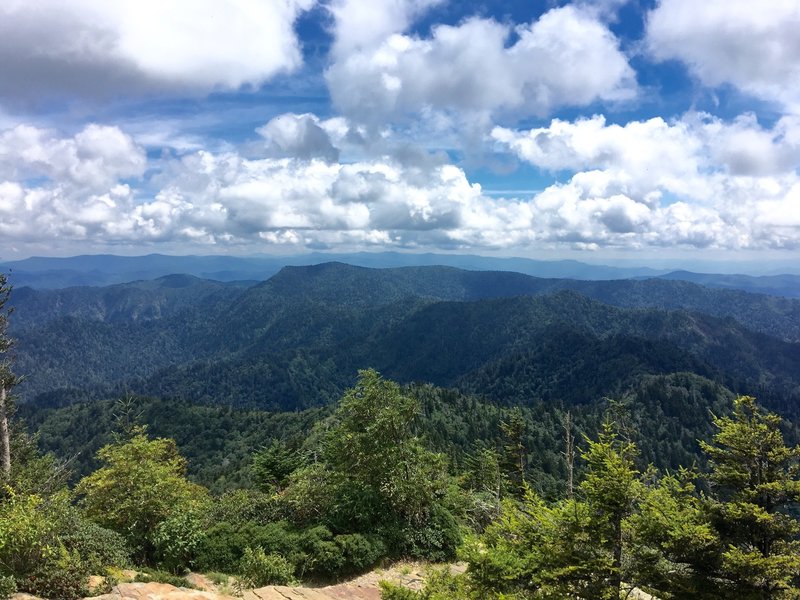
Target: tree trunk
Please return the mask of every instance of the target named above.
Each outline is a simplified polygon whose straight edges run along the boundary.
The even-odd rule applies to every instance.
[[[564,422],[566,448],[564,453],[567,469],[567,498],[571,500],[574,496],[574,438],[572,432],[572,425],[571,412],[567,411]]]
[[[7,397],[7,387],[0,383],[0,467],[4,476],[9,477],[11,470],[10,435],[9,433]]]
[[[613,557],[612,570],[611,585],[614,589],[615,597],[618,597],[621,587],[621,580],[622,576],[621,569],[622,547],[622,521],[621,517],[616,517],[614,524]]]

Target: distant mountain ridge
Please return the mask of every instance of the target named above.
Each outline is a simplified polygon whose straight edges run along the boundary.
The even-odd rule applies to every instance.
[[[358,368],[373,367],[402,382],[427,381],[491,396],[496,403],[521,402],[520,390],[530,391],[529,400],[578,402],[626,390],[643,376],[688,372],[723,383],[735,391],[756,392],[793,404],[800,380],[800,301],[659,279],[594,282],[535,278],[516,273],[467,271],[448,267],[412,267],[372,269],[337,263],[286,268],[265,282],[247,288],[179,276],[104,288],[76,288],[55,291],[31,290],[16,300],[21,318],[15,326],[18,371],[30,374],[22,392],[29,399],[57,403],[68,397],[57,389],[94,390],[101,395],[130,390],[162,397],[179,397],[198,402],[256,406],[273,410],[294,410],[331,403],[352,380]],[[29,318],[39,310],[48,320]]]
[[[133,257],[110,255],[90,255],[60,258],[35,257],[18,261],[0,263],[0,270],[12,273],[12,282],[19,287],[28,286],[39,289],[55,289],[79,286],[104,286],[141,280],[151,280],[174,274],[186,274],[205,279],[227,282],[238,281],[262,281],[277,273],[285,266],[308,266],[329,262],[340,262],[357,266],[381,268],[424,266],[447,266],[467,270],[516,272],[542,278],[561,278],[599,281],[635,278],[644,279],[656,278],[686,281],[707,286],[795,298],[800,297],[800,275],[789,274],[761,276],[701,273],[642,267],[625,267],[589,264],[571,260],[538,260],[510,257],[494,257],[427,253],[421,254],[390,252],[361,252],[346,254],[318,253],[282,256],[259,255],[249,256],[173,256],[157,254]]]
[[[34,257],[22,260],[0,263],[0,270],[11,271],[16,285],[38,288],[56,288],[76,286],[102,286],[160,277],[176,273],[190,274],[201,278],[222,281],[247,280],[266,280],[285,266],[306,266],[329,262],[341,262],[358,266],[381,268],[409,266],[449,266],[463,269],[512,271],[542,277],[566,277],[582,279],[617,279],[641,276],[654,276],[667,271],[645,268],[634,268],[593,265],[571,260],[544,261],[521,258],[489,257],[472,255],[420,254],[390,252],[344,254],[317,253],[281,256],[262,255],[244,256],[174,256],[155,254],[133,257],[110,255],[88,255],[62,258]]]

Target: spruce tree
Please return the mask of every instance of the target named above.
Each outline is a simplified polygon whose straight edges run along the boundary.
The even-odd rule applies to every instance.
[[[714,424],[718,430],[711,443],[701,443],[702,448],[709,457],[712,469],[710,477],[714,498],[712,509],[713,521],[723,542],[721,574],[730,581],[736,597],[743,600],[774,600],[800,597],[798,586],[800,574],[800,524],[795,517],[800,497],[800,483],[798,479],[799,447],[787,447],[780,429],[781,419],[778,415],[763,411],[753,397],[743,396],[736,400],[732,417],[715,417]]]
[[[639,473],[634,464],[634,458],[638,450],[634,443],[622,441],[614,432],[612,424],[607,421],[599,435],[597,442],[587,439],[588,447],[581,454],[587,465],[585,478],[580,485],[581,491],[590,510],[592,528],[598,546],[606,550],[611,558],[608,570],[604,577],[606,584],[602,597],[615,598],[619,596],[622,580],[623,529],[624,521],[632,514],[635,500],[640,492]]]

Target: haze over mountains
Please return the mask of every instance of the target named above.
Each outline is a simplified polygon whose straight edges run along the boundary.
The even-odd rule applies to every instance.
[[[567,278],[585,280],[607,280],[633,278],[660,278],[693,282],[712,287],[728,288],[789,297],[800,297],[800,275],[790,274],[766,275],[718,274],[645,267],[595,265],[572,260],[545,260],[428,253],[418,254],[391,252],[361,252],[346,254],[315,253],[285,256],[259,255],[241,257],[233,256],[171,256],[159,254],[140,256],[90,255],[60,258],[35,257],[0,264],[0,270],[12,272],[15,286],[28,286],[40,289],[54,289],[77,286],[104,286],[141,280],[149,280],[173,274],[187,274],[218,281],[263,281],[276,273],[284,266],[300,266],[331,262],[341,262],[358,266],[381,268],[412,266],[448,266],[471,270],[511,271],[544,278]]]

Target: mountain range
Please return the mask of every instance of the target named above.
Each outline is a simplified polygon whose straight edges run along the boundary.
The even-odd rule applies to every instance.
[[[558,417],[568,410],[591,431],[613,398],[626,406],[646,457],[661,466],[688,464],[698,455],[696,440],[710,430],[712,412],[724,411],[734,393],[756,394],[764,404],[786,416],[789,432],[800,424],[800,300],[660,278],[595,281],[543,278],[505,271],[477,271],[438,266],[378,269],[335,263],[285,267],[267,280],[220,282],[183,274],[109,286],[54,289],[14,288],[11,334],[16,338],[15,370],[27,379],[17,389],[23,414],[41,433],[46,448],[60,453],[80,447],[85,455],[107,436],[114,409],[110,400],[130,392],[147,398],[153,430],[183,441],[196,461],[197,476],[209,485],[225,487],[243,476],[243,448],[277,434],[273,424],[259,433],[259,423],[287,418],[300,429],[321,418],[355,379],[358,369],[372,367],[424,395],[427,433],[444,450],[455,446],[465,452],[475,443],[498,444],[498,425],[510,409],[522,409],[531,431],[530,447],[543,450],[536,468],[557,478],[551,458],[558,453]],[[214,450],[193,442],[193,432],[217,425],[246,428],[249,444],[241,443],[223,459],[240,470],[223,470],[214,462],[229,444],[215,441]],[[181,407],[186,417],[177,418],[174,407]]]
[[[727,288],[788,297],[800,297],[800,275],[792,274],[764,275],[716,274],[643,267],[626,267],[589,264],[572,260],[534,260],[524,258],[422,253],[376,252],[361,252],[346,254],[313,253],[299,255],[205,256],[173,256],[157,254],[142,256],[88,255],[62,258],[34,257],[22,260],[0,263],[0,271],[13,273],[14,284],[42,289],[54,289],[77,286],[104,286],[141,280],[150,280],[173,274],[185,274],[218,281],[262,281],[272,276],[285,266],[305,266],[329,262],[341,262],[357,266],[384,268],[411,266],[449,266],[462,269],[485,271],[509,271],[545,278],[566,278],[584,280],[611,280],[633,278],[660,278],[693,282],[712,287]]]

